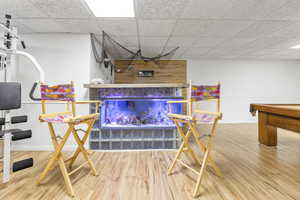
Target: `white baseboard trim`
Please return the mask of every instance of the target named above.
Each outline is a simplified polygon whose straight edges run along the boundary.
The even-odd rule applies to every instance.
[[[255,121],[220,121],[219,124],[239,124],[244,123],[249,124],[253,123],[254,124],[258,122]]]
[[[29,145],[31,146],[27,145],[13,145],[12,150],[13,151],[54,151],[54,150],[53,146],[49,145]],[[78,146],[72,145],[66,145],[65,147],[64,145],[63,151],[75,151],[77,147]]]
[[[15,144],[12,148],[12,151],[54,151],[53,146],[51,145],[20,145]],[[234,121],[221,121],[220,124],[242,124],[240,123],[249,124],[254,124],[258,122],[248,121],[238,121],[240,122]],[[75,151],[77,147],[77,145],[66,145],[63,150],[64,151]],[[85,144],[86,148],[88,149],[89,144]],[[121,151],[119,150],[109,150],[113,152],[116,151]],[[127,150],[130,151],[135,151],[133,150]],[[104,151],[107,152],[107,150]],[[149,151],[154,151],[152,150],[151,150]],[[122,151],[124,151],[123,149]],[[139,149],[138,151],[140,151]]]

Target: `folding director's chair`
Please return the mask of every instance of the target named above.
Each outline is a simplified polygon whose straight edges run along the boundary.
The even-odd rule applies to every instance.
[[[193,197],[197,197],[203,176],[205,170],[207,165],[213,169],[218,176],[222,177],[222,173],[210,155],[214,138],[216,133],[216,127],[218,122],[222,117],[220,110],[220,84],[216,85],[194,85],[190,82],[189,86],[188,91],[187,99],[182,101],[169,101],[169,106],[170,112],[168,115],[171,120],[173,120],[182,139],[182,143],[173,161],[168,170],[168,176],[172,173],[174,167],[177,162],[198,175],[196,186],[193,193]],[[194,104],[199,101],[215,101],[216,105],[216,112],[211,112],[205,111],[198,109],[193,109]],[[188,154],[196,163],[201,165],[200,170],[196,170],[181,160],[179,158],[182,152],[188,152]],[[172,109],[171,105],[175,103],[187,103],[187,114],[176,114],[172,113]],[[207,123],[212,124],[210,132],[207,134],[201,134],[197,128],[198,122],[203,123]],[[190,142],[191,135],[193,136],[196,143],[195,146],[200,148],[204,154],[202,161],[198,157],[196,152],[194,151]],[[205,143],[202,139],[205,137],[209,137]],[[186,127],[187,132],[184,132],[184,124]]]
[[[88,164],[92,171],[92,174],[96,176],[97,172],[93,163],[89,156],[91,154],[85,149],[84,145],[88,138],[91,132],[94,122],[98,119],[99,115],[98,109],[100,105],[100,101],[75,101],[74,86],[73,82],[70,84],[58,85],[54,86],[50,86],[42,84],[41,87],[41,95],[42,113],[39,117],[40,122],[47,122],[48,124],[52,142],[55,150],[46,167],[40,175],[37,181],[37,184],[40,184],[49,172],[54,169],[56,163],[59,167],[62,174],[68,191],[71,196],[75,196],[75,195],[70,179],[70,175],[76,172],[86,164]],[[68,139],[72,133],[78,145],[77,149],[69,159],[64,160],[61,152]],[[46,103],[49,101],[60,101],[66,102],[67,108],[65,112],[61,112],[46,114]],[[76,115],[76,104],[90,104],[92,103],[96,104],[96,109],[95,113],[86,115]],[[56,123],[63,123],[68,125],[68,129],[62,137],[56,135],[53,124]],[[69,162],[69,168],[71,169],[73,164],[78,157],[79,153],[82,153],[86,161],[78,167],[70,172],[68,172],[65,163]],[[77,126],[84,124],[87,126],[86,130],[76,129]],[[79,137],[78,130],[84,133],[82,138]]]

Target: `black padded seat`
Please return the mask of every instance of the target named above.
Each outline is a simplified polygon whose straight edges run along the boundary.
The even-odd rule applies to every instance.
[[[24,139],[31,138],[32,134],[31,130],[24,130],[26,131],[19,129],[10,129],[8,130],[0,131],[0,138],[4,138],[3,137],[5,133],[9,133],[9,131],[12,135],[12,141],[15,141]]]

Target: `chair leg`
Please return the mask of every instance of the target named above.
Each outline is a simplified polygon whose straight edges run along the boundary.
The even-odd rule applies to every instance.
[[[93,175],[97,176],[98,175],[94,165],[91,159],[90,158],[88,153],[84,147],[82,142],[79,136],[78,135],[77,131],[73,128],[74,137],[84,157],[88,163],[93,173]]]
[[[185,134],[180,126],[178,121],[174,120],[176,126],[178,131],[179,132],[188,151],[190,156],[194,161],[195,162],[199,164],[200,164],[200,161],[196,155],[196,154],[193,150],[189,143],[189,139],[191,135],[192,131],[189,127],[189,129],[187,133]]]
[[[53,141],[55,152],[53,154],[46,167],[40,175],[38,179],[37,180],[37,184],[40,184],[42,181],[51,170],[52,167],[55,162],[59,157],[62,149],[66,142],[72,131],[72,127],[69,127],[69,128],[63,138],[60,144],[56,144],[56,141]],[[55,136],[54,130],[53,132],[53,126],[50,130],[51,136]],[[54,140],[55,137],[52,139],[53,140]]]
[[[84,136],[83,136],[82,140],[81,140],[84,145],[85,143],[88,138],[88,136],[89,136],[93,126],[95,122],[95,118],[94,120],[92,120],[87,123],[88,125],[88,127],[86,131]],[[73,155],[71,160],[69,164],[69,169],[72,169],[72,166],[77,158],[80,152],[81,152],[80,147],[77,147],[77,148],[74,154]]]
[[[58,162],[60,169],[60,170],[63,176],[66,187],[69,193],[73,198],[75,195],[71,182],[69,175],[64,162],[62,157],[61,156],[58,158]]]
[[[184,143],[184,141],[183,141],[177,153],[176,154],[176,155],[173,161],[172,160],[172,164],[170,166],[168,170],[168,175],[171,175],[173,168],[174,168],[177,161],[181,153],[182,153],[185,146]]]
[[[199,175],[197,181],[193,194],[193,197],[197,197],[198,193],[201,183],[204,173],[207,163],[209,155],[209,150],[207,150],[204,155],[204,157],[201,167]]]

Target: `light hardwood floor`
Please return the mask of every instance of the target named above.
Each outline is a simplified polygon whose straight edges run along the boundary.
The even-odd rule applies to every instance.
[[[197,199],[210,200],[230,200],[234,199],[243,200],[248,199],[263,200],[267,199],[278,200],[300,200],[300,134],[279,130],[278,147],[268,147],[257,144],[257,128],[255,124],[228,124],[219,126],[216,138],[215,150],[211,153],[224,175],[223,179],[216,176],[210,172],[205,175],[201,189],[201,196]],[[195,185],[195,175],[189,171],[177,165],[175,172],[172,176],[167,176],[167,168],[174,156],[175,152],[154,151],[156,152],[96,152],[92,157],[99,173],[99,177],[92,176],[89,170],[84,169],[72,175],[72,182],[78,199],[121,200],[167,200],[172,199],[181,200],[192,199],[192,192]],[[35,167],[14,174],[9,185],[0,185],[0,199],[17,200],[41,199],[45,200],[60,199],[71,199],[66,192],[61,175],[58,170],[54,170],[52,174],[46,178],[43,185],[35,186],[35,180],[45,166],[50,152],[19,152],[14,155],[19,159],[31,155],[35,158]]]

